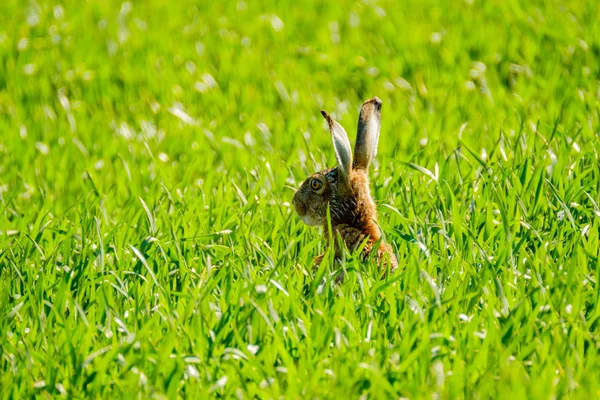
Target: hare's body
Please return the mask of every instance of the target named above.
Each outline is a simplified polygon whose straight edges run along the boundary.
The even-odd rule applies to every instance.
[[[349,141],[343,128],[324,111],[322,113],[329,125],[333,140],[338,166],[314,174],[304,182],[294,196],[293,203],[298,214],[307,225],[324,225],[325,237],[329,238],[327,215],[327,208],[329,207],[334,240],[339,235],[348,249],[354,251],[366,241],[363,251],[365,257],[371,253],[378,242],[377,255],[379,262],[389,261],[391,270],[397,268],[397,262],[390,246],[380,241],[382,235],[377,222],[377,214],[375,204],[371,196],[368,175],[368,166],[376,151],[379,133],[381,102],[377,97],[365,102],[361,109],[353,161]],[[336,255],[340,255],[341,250],[339,244],[335,242]],[[316,263],[320,263],[322,256],[317,258]]]

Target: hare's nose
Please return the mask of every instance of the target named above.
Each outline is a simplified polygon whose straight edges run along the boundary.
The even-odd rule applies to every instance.
[[[298,196],[298,192],[296,192],[293,198],[292,203],[296,211],[300,216],[304,216],[306,213],[306,208],[303,202],[299,200]]]

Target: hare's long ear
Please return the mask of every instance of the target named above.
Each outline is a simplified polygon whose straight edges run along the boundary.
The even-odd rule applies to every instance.
[[[358,124],[357,135],[354,152],[355,159],[353,168],[367,170],[372,159],[376,155],[380,130],[381,114],[381,108],[382,102],[379,98],[375,97],[364,102],[361,108]]]
[[[350,143],[347,135],[343,127],[338,123],[326,112],[322,110],[321,113],[326,120],[328,124],[332,137],[334,147],[338,164],[338,171],[340,171],[343,178],[347,181],[349,177],[352,166],[352,152]]]

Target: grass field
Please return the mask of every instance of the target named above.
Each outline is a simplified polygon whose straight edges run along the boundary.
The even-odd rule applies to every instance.
[[[0,5],[0,387],[2,398],[57,397],[82,398],[343,398],[600,398],[600,248],[600,3],[596,1],[432,0],[334,2],[292,1],[99,1],[3,0]],[[360,102],[377,94],[383,101],[381,140],[371,179],[382,227],[401,264],[396,274],[382,279],[374,262],[361,266],[357,256],[348,255],[346,281],[337,285],[332,275],[337,267],[325,261],[317,271],[311,268],[313,258],[327,249],[320,231],[301,224],[290,204],[294,191],[310,173],[335,163],[330,136],[318,111],[330,110],[353,138]]]

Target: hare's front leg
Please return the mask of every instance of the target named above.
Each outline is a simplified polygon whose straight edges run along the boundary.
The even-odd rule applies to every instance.
[[[313,264],[313,269],[316,270],[320,265],[326,253],[325,253],[316,257]],[[343,283],[345,276],[344,272],[340,270],[335,279],[335,284],[339,284]],[[340,257],[336,255],[335,260],[336,264],[340,264],[341,263],[341,259]]]
[[[313,262],[313,269],[317,269],[320,265],[325,255],[325,253],[316,257]]]
[[[313,262],[313,269],[317,269],[320,265],[324,258],[326,254],[326,253],[316,256]],[[338,254],[336,254],[334,259],[335,263],[340,263],[342,259],[341,258]]]

